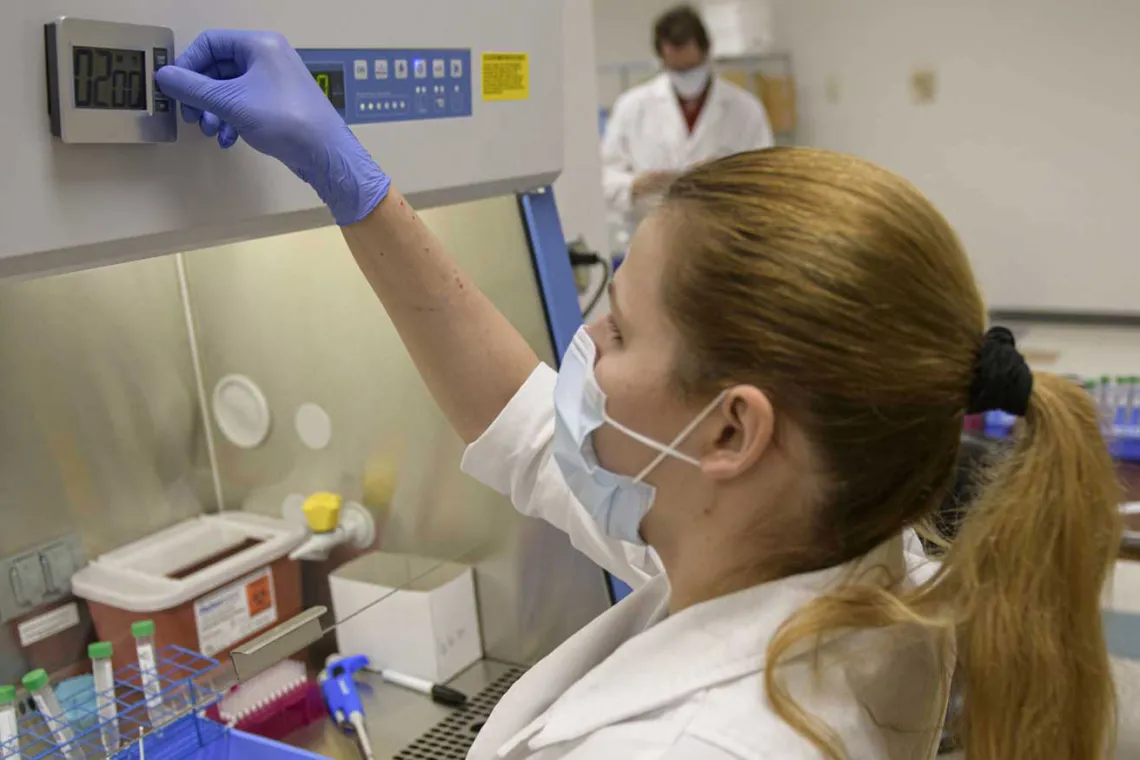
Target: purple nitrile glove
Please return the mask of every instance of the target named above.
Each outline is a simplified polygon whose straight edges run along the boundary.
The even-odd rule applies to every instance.
[[[239,137],[260,152],[278,159],[315,190],[341,226],[361,221],[386,197],[391,181],[362,146],[319,87],[299,55],[279,33],[219,30],[201,33],[172,65],[160,68],[155,78],[162,93],[180,102],[184,120],[198,123],[205,135],[216,136],[223,149],[232,146]]]

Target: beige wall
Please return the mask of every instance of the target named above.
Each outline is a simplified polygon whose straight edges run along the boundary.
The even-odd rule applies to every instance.
[[[605,210],[602,195],[597,109],[598,100],[595,67],[595,37],[594,10],[590,0],[564,0],[564,34],[565,160],[563,172],[555,184],[555,193],[564,230],[568,240],[581,235],[594,250],[603,250],[606,240]]]
[[[797,71],[802,142],[865,156],[903,174],[933,199],[961,235],[992,305],[999,308],[1140,311],[1133,278],[1140,270],[1134,245],[1140,231],[1134,200],[1140,193],[1140,152],[1135,149],[1140,128],[1140,97],[1134,81],[1140,58],[1134,32],[1140,25],[1140,4],[1123,0],[1074,3],[1067,0],[961,0],[951,3],[934,0],[782,0],[775,5],[779,45],[791,51]],[[931,103],[915,103],[909,81],[914,70],[930,70],[936,75],[936,95]]]

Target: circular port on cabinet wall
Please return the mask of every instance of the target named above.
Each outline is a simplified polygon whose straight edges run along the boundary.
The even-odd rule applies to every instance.
[[[271,416],[267,401],[260,388],[249,378],[243,375],[233,374],[221,378],[214,388],[212,400],[214,418],[224,437],[235,446],[245,449],[252,449],[264,442],[270,430]]]

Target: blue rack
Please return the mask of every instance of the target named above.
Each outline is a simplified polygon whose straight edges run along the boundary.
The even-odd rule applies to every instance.
[[[1114,434],[1109,441],[1109,448],[1114,458],[1122,461],[1133,462],[1140,462],[1140,430],[1135,426],[1119,426],[1114,429]]]
[[[1106,441],[1111,455],[1119,461],[1140,462],[1140,426],[1120,424],[1106,425]],[[984,433],[988,438],[1004,439],[1009,437],[1017,420],[1013,415],[999,411],[986,412],[984,419]]]
[[[146,760],[173,760],[190,757],[204,757],[203,750],[229,733],[226,727],[203,717],[202,711],[219,701],[222,695],[204,685],[202,677],[219,667],[217,660],[180,647],[170,646],[158,651],[156,671],[161,703],[152,696],[152,703],[148,708],[143,671],[136,664],[116,671],[114,694],[99,693],[91,704],[74,707],[52,727],[38,712],[30,712],[19,718],[19,739],[0,746],[0,758],[17,757],[23,760],[81,760],[110,757],[116,760],[132,760],[140,757],[140,741],[144,743]],[[111,723],[100,719],[97,706],[103,696],[110,696],[116,704],[120,744],[109,752],[102,740],[103,728]],[[70,731],[71,741],[60,743],[59,735]],[[208,757],[225,757],[210,751]]]

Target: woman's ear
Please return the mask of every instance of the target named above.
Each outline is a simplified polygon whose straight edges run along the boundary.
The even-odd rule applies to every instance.
[[[739,476],[755,465],[772,444],[774,432],[774,411],[768,396],[754,386],[742,385],[731,389],[726,393],[720,406],[710,419],[719,426],[712,448],[701,459],[701,471],[708,477],[719,480],[728,480]]]

